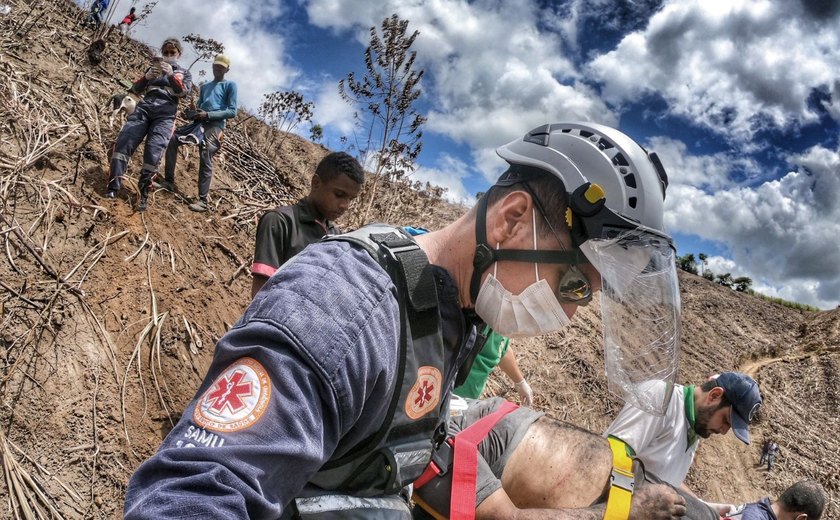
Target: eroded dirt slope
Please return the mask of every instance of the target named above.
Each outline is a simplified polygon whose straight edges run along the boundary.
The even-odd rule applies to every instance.
[[[225,149],[219,157],[212,192],[213,212],[201,215],[190,212],[184,203],[195,196],[196,156],[181,157],[177,174],[178,193],[156,192],[146,215],[133,212],[134,190],[129,185],[115,202],[102,199],[110,147],[117,130],[108,126],[107,99],[118,90],[116,80],[134,77],[148,52],[142,45],[110,35],[105,60],[94,68],[84,58],[90,35],[77,29],[79,11],[69,2],[13,2],[11,15],[0,18],[0,352],[0,454],[7,469],[0,493],[66,518],[120,518],[126,481],[135,467],[155,449],[194,392],[210,360],[215,341],[237,319],[248,302],[250,261],[256,218],[264,209],[296,199],[304,192],[309,173],[327,149],[296,137],[279,135],[241,113],[229,130]],[[831,432],[837,430],[838,311],[806,315],[681,274],[684,315],[680,382],[700,382],[710,374],[735,367],[753,370],[764,391],[766,404],[753,434],[758,441],[772,432],[783,446],[777,472],[756,469],[757,446],[745,447],[730,437],[705,442],[689,481],[696,491],[711,499],[741,501],[779,492],[786,485],[806,475],[820,479],[833,495],[829,518],[838,518],[840,445]],[[561,419],[601,432],[621,405],[605,388],[598,302],[581,311],[568,331],[544,339],[515,342],[522,366],[538,395],[536,405]],[[465,210],[418,197],[395,212],[397,223],[438,228]],[[487,392],[514,396],[509,382],[494,375]],[[12,519],[23,507],[20,501],[4,501],[0,517]],[[354,208],[345,223],[360,219],[361,208]],[[138,172],[139,152],[128,170]]]

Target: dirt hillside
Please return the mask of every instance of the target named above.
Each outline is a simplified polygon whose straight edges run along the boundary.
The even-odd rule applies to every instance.
[[[328,150],[295,136],[278,134],[242,112],[227,130],[224,150],[217,157],[209,214],[195,214],[184,204],[196,195],[196,152],[181,154],[176,175],[177,193],[155,192],[147,214],[133,212],[136,192],[130,181],[115,201],[103,199],[110,148],[120,124],[109,126],[108,98],[119,90],[118,81],[135,77],[150,53],[142,44],[108,35],[104,60],[94,67],[85,56],[91,34],[78,28],[81,13],[71,2],[11,0],[12,13],[0,17],[0,398],[0,451],[5,473],[0,482],[0,518],[24,518],[30,509],[36,517],[120,518],[126,481],[138,464],[154,451],[196,389],[210,361],[216,340],[237,320],[249,299],[251,258],[256,220],[264,210],[299,198],[315,165]],[[683,336],[679,382],[700,382],[710,374],[735,367],[752,372],[760,383],[766,402],[752,435],[758,442],[746,448],[731,436],[703,443],[688,482],[699,495],[712,500],[739,502],[778,492],[801,477],[817,478],[830,490],[832,502],[826,518],[840,520],[840,443],[837,439],[840,354],[840,311],[805,314],[709,283],[699,277],[682,274]],[[542,339],[515,342],[520,362],[537,395],[536,406],[559,418],[601,432],[621,406],[606,390],[597,301],[580,312],[567,332]],[[413,195],[388,208],[374,208],[368,219],[438,228],[465,211],[427,196]],[[777,469],[770,473],[757,467],[759,441],[772,434],[782,447]],[[509,380],[493,375],[487,393],[515,396]],[[340,223],[350,227],[364,217],[358,206]],[[141,159],[139,150],[128,169],[135,176]]]

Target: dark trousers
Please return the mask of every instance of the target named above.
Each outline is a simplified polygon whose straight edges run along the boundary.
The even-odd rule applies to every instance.
[[[159,98],[145,100],[137,105],[136,110],[128,117],[117,138],[111,160],[108,191],[119,191],[130,157],[145,138],[144,159],[139,181],[139,190],[142,198],[146,198],[149,186],[156,176],[160,160],[173,132],[177,106],[173,102]]]
[[[213,158],[220,148],[223,135],[223,131],[219,126],[204,124],[203,140],[199,145],[199,160],[198,193],[201,200],[207,201],[212,178]],[[189,124],[177,129],[170,140],[166,150],[165,171],[165,179],[174,184],[175,178],[175,168],[177,161],[177,150],[182,144],[180,138],[192,132],[193,125]]]

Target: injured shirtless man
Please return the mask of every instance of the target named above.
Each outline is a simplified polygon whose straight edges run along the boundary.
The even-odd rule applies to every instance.
[[[605,516],[610,489],[610,478],[613,467],[613,456],[609,441],[599,435],[547,417],[529,408],[520,407],[501,418],[478,446],[478,468],[476,480],[476,520],[503,519],[602,520]],[[651,474],[645,474],[639,463],[634,461],[635,486],[628,518],[632,520],[659,520],[683,518],[693,520],[720,520],[716,512],[694,497],[683,495]],[[449,517],[453,469],[449,460],[449,469],[444,475],[433,478],[414,491],[414,519],[444,519]],[[505,401],[502,397],[483,400],[468,400],[468,409],[450,421],[450,435],[454,435],[500,408]]]

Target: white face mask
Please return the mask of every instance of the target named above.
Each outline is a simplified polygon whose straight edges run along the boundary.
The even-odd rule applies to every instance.
[[[179,56],[165,56],[162,60],[171,65],[172,65],[176,64],[178,57]]]
[[[556,331],[570,324],[570,320],[558,301],[552,289],[546,281],[539,278],[538,265],[534,264],[536,282],[530,285],[518,295],[514,295],[503,286],[496,277],[497,263],[493,271],[482,284],[477,297],[475,312],[495,331],[502,335],[510,337],[519,337],[536,336]],[[532,215],[534,240],[534,250],[536,250],[536,220],[535,211]]]

